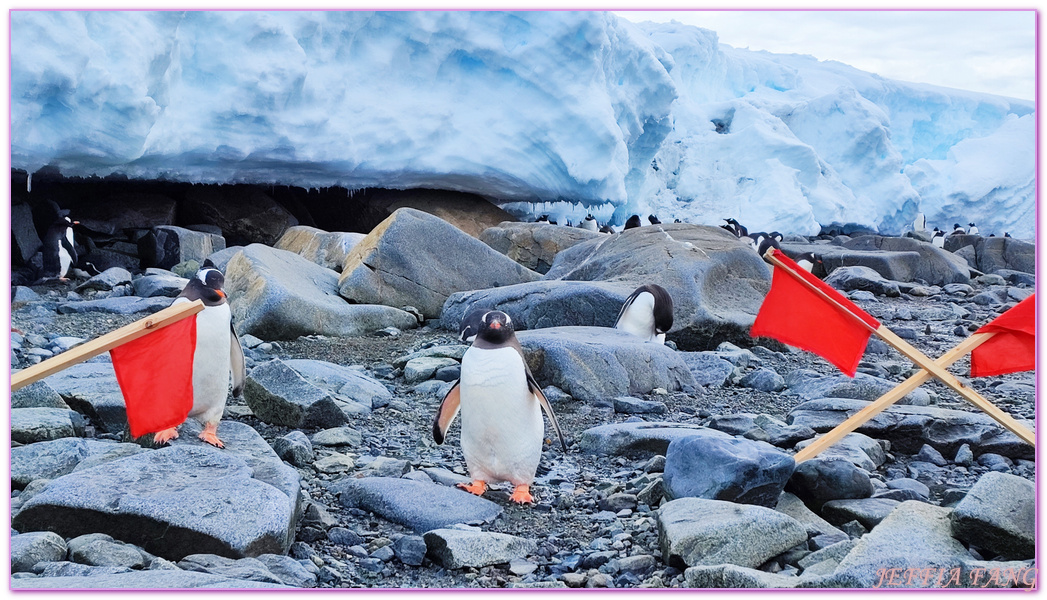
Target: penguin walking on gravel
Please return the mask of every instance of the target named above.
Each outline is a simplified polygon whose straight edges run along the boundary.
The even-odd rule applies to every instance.
[[[63,281],[67,280],[66,276],[78,259],[74,244],[73,225],[79,225],[79,221],[74,221],[67,216],[61,216],[50,226],[45,235],[43,246],[43,277],[56,277]]]
[[[656,284],[646,284],[636,289],[625,301],[613,327],[631,333],[647,341],[654,341],[664,344],[666,332],[672,327],[673,319],[673,303],[670,294],[662,287]]]
[[[231,311],[223,288],[224,276],[210,260],[206,260],[201,268],[189,282],[172,304],[202,300],[205,307],[196,317],[197,338],[193,361],[193,404],[188,416],[200,421],[205,427],[198,437],[202,440],[219,448],[225,447],[217,435],[218,424],[223,414],[231,379],[234,397],[241,396],[246,376],[246,368],[243,351],[231,322]],[[155,433],[154,443],[162,444],[178,437],[177,426]]]
[[[514,503],[533,503],[530,491],[541,456],[544,435],[543,408],[566,453],[567,447],[552,408],[530,371],[514,331],[511,318],[504,312],[493,310],[481,315],[478,334],[462,359],[461,376],[443,399],[434,419],[433,438],[440,445],[455,417],[461,412],[461,445],[472,482],[457,486],[475,495],[482,495],[490,482],[507,481],[515,487],[510,499]]]

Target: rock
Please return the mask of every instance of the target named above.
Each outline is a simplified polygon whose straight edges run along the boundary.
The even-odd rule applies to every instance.
[[[658,388],[674,391],[692,388],[695,383],[689,370],[677,354],[664,345],[645,341],[629,333],[613,329],[592,327],[558,327],[519,332],[517,336],[524,349],[532,372],[540,385],[555,385],[575,398],[588,401],[619,396],[649,393]],[[602,365],[598,370],[593,365]]]
[[[163,297],[147,298],[141,298],[133,296],[125,296],[123,297],[113,297],[96,300],[87,300],[68,303],[58,305],[57,310],[58,314],[78,314],[95,312],[128,315],[140,313],[146,313],[151,314],[169,307],[172,302],[170,298]]]
[[[427,552],[427,546],[424,538],[420,536],[410,535],[404,535],[395,541],[392,546],[396,556],[403,564],[414,566],[420,566]]]
[[[691,436],[675,440],[668,445],[664,475],[666,498],[670,500],[687,497],[694,497],[773,507],[793,471],[794,463],[792,457],[766,443],[734,438],[724,438],[709,436]]]
[[[473,237],[478,238],[483,231],[500,223],[513,220],[512,215],[481,196],[474,194],[444,190],[426,189],[415,189],[399,190],[381,189],[372,191],[365,199],[365,209],[374,220],[365,221],[365,227],[372,227],[392,214],[398,209],[406,207],[419,210],[444,220]]]
[[[60,477],[24,504],[12,524],[18,530],[51,530],[67,537],[99,532],[141,547],[150,553],[174,560],[202,551],[236,558],[265,553],[285,553],[290,544],[294,530],[296,491],[294,500],[283,491],[252,477],[254,471],[242,458],[212,448],[177,446],[142,453]]]
[[[1004,278],[1009,284],[1013,285],[1030,287],[1035,287],[1035,276],[1031,273],[1026,273],[1009,269],[996,269],[994,272]]]
[[[302,588],[312,588],[317,586],[317,577],[309,571],[299,562],[288,556],[273,554],[264,554],[256,557],[279,581],[285,585]]]
[[[70,559],[78,563],[95,566],[111,566],[138,569],[145,567],[151,558],[134,546],[116,541],[111,536],[99,533],[82,535],[68,541],[68,550]]]
[[[949,516],[954,537],[967,543],[990,550],[1008,559],[1022,559],[1033,558],[1035,551],[1035,485],[1026,479],[1008,474],[990,471],[980,478]]]
[[[184,200],[180,205],[180,217],[182,221],[214,225],[218,226],[229,241],[235,244],[245,244],[256,242],[272,246],[288,228],[298,224],[298,220],[257,186],[247,185],[225,186],[199,186],[188,189]]]
[[[110,291],[119,286],[130,284],[132,280],[131,273],[126,270],[119,267],[112,267],[89,279],[75,288],[76,292],[81,293],[88,290]]]
[[[11,408],[41,408],[68,409],[69,407],[58,393],[45,381],[38,381],[12,392],[10,399]]]
[[[334,392],[335,399],[342,404],[343,411],[356,412],[357,408],[344,406],[348,404],[355,404],[369,409],[387,405],[393,396],[385,386],[360,370],[324,361],[301,359],[287,359],[284,363],[313,385]]]
[[[914,455],[923,444],[929,444],[944,455],[955,455],[960,446],[967,444],[983,453],[992,452],[1013,458],[1033,459],[1033,448],[1005,429],[989,416],[982,413],[927,407],[893,405],[868,421],[856,430],[872,438],[890,441],[894,451]],[[827,398],[805,402],[793,408],[786,421],[791,424],[808,426],[819,432],[829,431],[866,406],[867,402],[852,399]],[[1018,421],[1031,428],[1033,423]]]
[[[784,491],[779,498],[775,510],[791,517],[806,527],[809,532],[818,536],[841,536],[847,538],[841,531],[810,510],[796,495]]]
[[[137,445],[109,443],[97,440],[74,437],[68,437],[49,441],[45,441],[28,444],[11,449],[10,469],[12,487],[22,489],[31,482],[40,479],[53,479],[72,472],[80,463],[89,457],[103,456],[109,452],[125,452],[131,447],[141,449]]]
[[[17,408],[10,411],[11,440],[19,443],[26,444],[68,437],[82,437],[84,433],[84,419],[80,414],[68,409],[44,408]]]
[[[348,303],[337,295],[337,275],[291,252],[279,250],[256,244],[245,247],[230,260],[226,269],[226,291],[230,298],[233,317],[240,334],[251,334],[266,340],[290,339],[312,334],[343,336],[362,335],[391,326],[406,330],[417,326],[417,319],[409,313],[392,307]]]
[[[881,445],[875,440],[865,435],[858,433],[850,433],[829,447],[820,452],[819,456],[826,458],[832,457],[847,460],[856,466],[870,472],[883,465],[886,460],[886,455]],[[796,446],[796,450],[802,450],[815,441],[815,439],[800,441]]]
[[[43,297],[30,288],[23,286],[15,286],[12,292],[11,302],[14,309],[19,308],[15,305],[22,305],[33,302],[39,302],[43,301]]]
[[[315,461],[315,454],[309,439],[300,431],[295,430],[273,442],[273,449],[281,459],[297,467],[304,467]]]
[[[714,352],[679,352],[695,380],[696,385],[704,387],[721,388],[733,372],[734,366]]]
[[[288,228],[276,243],[274,248],[293,252],[316,264],[341,273],[343,268],[346,255],[367,235],[362,233],[328,232],[312,227],[299,225]]]
[[[447,297],[456,292],[504,286],[536,280],[539,276],[441,219],[415,209],[401,208],[380,224],[355,246],[345,259],[345,267],[338,281],[339,295],[355,303],[395,306],[414,305],[428,318],[438,318]],[[455,253],[448,253],[447,248],[455,248]],[[472,268],[483,263],[484,269]]]
[[[884,498],[863,498],[861,499],[848,499],[834,500],[824,503],[821,508],[821,513],[829,522],[839,526],[851,521],[856,520],[870,531],[885,518],[898,506],[901,502]]]
[[[70,407],[87,416],[95,424],[107,432],[114,433],[120,432],[127,428],[126,410],[123,398],[111,364],[90,362],[74,365],[44,379],[65,401]]]
[[[138,278],[133,281],[133,287],[136,296],[145,298],[164,297],[177,297],[188,283],[188,279],[172,275],[146,275]]]
[[[366,464],[356,476],[359,477],[400,477],[407,473],[410,469],[410,463],[406,460],[382,456],[378,456]],[[428,478],[424,483],[429,483]]]
[[[910,238],[881,236],[877,235],[866,235],[851,239],[844,244],[844,248],[852,250],[899,252],[918,252],[921,258],[915,263],[916,268],[911,277],[903,281],[922,280],[931,285],[944,285],[950,283],[969,283],[969,270],[965,260],[933,245]]]
[[[440,529],[430,530],[423,535],[428,549],[428,556],[448,569],[459,569],[465,567],[479,567],[508,562],[515,558],[521,558],[537,551],[537,544],[532,540],[505,534],[466,529]]]
[[[862,400],[874,401],[897,386],[897,383],[859,372],[852,378],[842,375],[821,375],[808,369],[797,369],[790,372],[784,379],[790,391],[804,400],[810,400],[822,398],[852,398]],[[925,389],[917,388],[895,403],[901,405],[926,406],[931,403],[929,395]]]
[[[885,483],[889,489],[895,489],[910,490],[914,492],[919,496],[927,499],[930,495],[930,489],[925,485],[917,480],[906,478],[899,478],[901,479],[890,480]]]
[[[777,392],[786,388],[785,380],[773,370],[766,368],[760,368],[746,375],[739,382],[740,386],[750,388],[765,392]]]
[[[563,227],[551,226],[546,223],[524,223],[507,221],[486,229],[480,234],[479,239],[493,248],[529,269],[543,274],[548,272],[557,254],[561,251],[574,245],[598,237],[600,233],[574,227]]]
[[[659,542],[664,561],[671,566],[682,569],[690,566],[731,564],[745,567],[756,568],[771,558],[805,541],[808,537],[805,528],[795,520],[779,512],[760,506],[737,504],[725,501],[694,498],[682,498],[664,504],[658,511]]]
[[[420,357],[408,361],[404,367],[404,379],[406,384],[411,384],[430,379],[441,368],[458,365],[458,361],[448,358]]]
[[[321,458],[313,463],[313,467],[319,472],[329,474],[342,473],[351,470],[355,467],[355,461],[351,456],[339,454],[335,454]]]
[[[332,543],[348,547],[363,545],[366,543],[363,538],[351,530],[341,527],[333,527],[328,532],[328,538]]]
[[[680,223],[630,229],[614,235],[603,235],[559,252],[545,279],[628,282],[634,288],[654,280],[667,289],[674,301],[674,324],[669,336],[683,350],[706,350],[714,348],[722,341],[750,342],[748,332],[770,284],[770,268],[744,243],[720,228]]]
[[[361,445],[363,441],[362,434],[354,429],[347,427],[341,427],[323,430],[316,433],[311,437],[312,443],[319,446],[346,446],[357,447]]]
[[[66,589],[101,589],[105,590],[120,589],[209,588],[285,588],[282,585],[233,579],[210,574],[183,571],[161,570],[150,570],[104,575],[37,578],[12,580],[11,587],[21,589],[45,588]]]
[[[46,562],[38,563],[34,569],[41,578],[62,577],[86,577],[131,572],[131,568],[116,566],[94,566],[65,561],[59,561],[55,562]]]
[[[340,496],[341,505],[348,508],[359,508],[373,512],[386,519],[405,526],[419,533],[456,524],[477,521],[489,522],[502,512],[501,507],[490,501],[454,488],[397,478],[379,477],[357,479],[342,479],[328,486],[332,493]]]
[[[264,563],[254,558],[233,559],[211,554],[192,554],[179,561],[178,565],[182,570],[215,574],[232,579],[273,583],[284,583],[277,577],[271,573]]]
[[[222,236],[169,225],[165,225],[153,228],[138,240],[138,253],[143,267],[156,267],[169,270],[176,265],[188,261],[195,261],[201,265],[212,253],[226,249],[225,240]]]
[[[850,461],[834,458],[815,457],[797,465],[786,489],[817,510],[824,503],[831,500],[863,498],[871,497],[873,491],[868,472],[855,466]]]
[[[766,442],[779,447],[792,447],[802,440],[806,440],[814,437],[815,433],[813,429],[803,426],[788,425],[781,421],[767,415],[757,415],[753,420],[753,424],[761,430],[766,436]]]
[[[942,467],[946,466],[949,462],[938,451],[929,445],[924,444],[918,453],[914,456],[914,460],[928,462],[937,466]]]
[[[656,455],[665,455],[671,442],[684,437],[701,436],[729,439],[731,437],[719,431],[696,425],[667,422],[627,422],[598,426],[584,431],[578,439],[577,446],[580,451],[602,456],[624,456],[634,458],[646,458]]]
[[[956,452],[954,460],[956,464],[968,467],[974,464],[975,458],[969,444],[963,444]]]
[[[613,406],[616,413],[627,414],[663,414],[667,411],[667,407],[663,402],[655,401],[650,401],[628,397],[617,397],[613,399]]]
[[[849,267],[841,267],[834,270],[824,279],[825,283],[837,289],[844,291],[864,290],[879,295],[890,297],[900,297],[900,291],[897,283],[885,279],[878,273],[871,268],[859,266],[851,266]]]
[[[34,255],[42,248],[43,244],[34,225],[31,207],[27,203],[10,204],[11,230],[11,255],[15,260],[15,264],[27,264]]]
[[[42,562],[50,562],[62,560],[66,556],[67,545],[64,539],[55,533],[42,531],[34,531],[10,536],[11,573],[30,572],[35,564]]]
[[[1003,269],[1030,274],[1035,274],[1035,246],[1031,243],[1018,240],[1013,238],[996,237],[994,238],[984,238],[975,245],[977,260],[977,267],[980,271],[988,273],[995,272]]]
[[[464,315],[474,306],[486,306],[497,307],[511,316],[517,331],[567,326],[613,327],[623,303],[636,287],[632,283],[546,280],[492,288],[460,292],[450,295],[444,305],[441,315],[441,327],[457,332]]]
[[[348,418],[342,410],[331,393],[310,383],[296,371],[278,358],[256,367],[249,373],[244,390],[244,397],[254,414],[264,422],[296,428],[311,427],[334,427],[348,422]]]
[[[793,588],[799,583],[799,578],[728,564],[708,566],[697,566],[688,568],[684,571],[685,587],[695,588]]]

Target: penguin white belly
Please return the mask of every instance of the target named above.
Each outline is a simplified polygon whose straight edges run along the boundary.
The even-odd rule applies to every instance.
[[[193,387],[194,391],[193,406],[188,415],[203,423],[217,423],[221,418],[224,410],[231,378],[230,366],[231,334],[230,323],[231,315],[228,303],[226,303],[218,306],[206,307],[197,316],[197,340],[193,366]]]
[[[528,388],[523,362],[518,352],[512,348],[504,348],[483,350],[471,347],[463,357],[460,384],[461,445],[471,477],[476,480],[490,481],[508,481],[514,485],[531,484],[540,460],[544,429],[540,405]]]
[[[637,296],[618,321],[616,328],[625,331],[649,341],[656,341],[654,314],[654,297],[648,292],[643,292]]]
[[[68,250],[60,242],[58,250],[60,267],[59,277],[65,278],[72,265],[72,257]],[[68,228],[65,236],[71,247],[73,243],[73,230]]]

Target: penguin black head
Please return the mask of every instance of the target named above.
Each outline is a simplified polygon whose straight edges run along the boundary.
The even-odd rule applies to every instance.
[[[627,220],[625,224],[624,229],[628,229],[640,227],[642,225],[641,220],[639,216],[634,214]]]
[[[967,225],[970,227],[975,227],[975,223],[973,222],[971,222]]]
[[[595,221],[595,217],[591,214],[589,214],[585,217],[585,221]]]
[[[648,219],[652,225],[662,224],[661,223],[661,222],[658,218],[658,217],[652,214],[653,215],[649,215]]]
[[[505,343],[509,340],[514,337],[514,330],[511,318],[506,313],[496,310],[492,310],[483,314],[480,320],[479,330],[476,337],[476,341],[482,341],[488,344],[497,346]]]
[[[224,276],[209,259],[204,264],[179,295],[190,300],[202,300],[206,306],[217,306],[227,302],[227,296],[223,290],[224,282]]]
[[[1004,238],[1010,238],[1012,237],[1010,233],[1009,232],[1005,232]]]
[[[460,325],[459,336],[459,340],[466,343],[471,343],[476,337],[481,327],[482,318],[488,313],[494,311],[493,307],[483,306],[474,306],[466,312]]]
[[[547,216],[543,214],[536,219],[535,222],[548,222],[549,220],[548,214]]]

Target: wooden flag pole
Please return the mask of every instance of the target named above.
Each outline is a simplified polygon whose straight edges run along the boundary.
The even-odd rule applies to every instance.
[[[878,328],[874,328],[852,312],[846,307],[796,273],[773,254],[774,249],[770,248],[763,258],[783,270],[825,301],[833,305],[882,339],[908,358],[915,364],[932,375],[990,416],[1025,442],[1035,446],[1035,436],[1033,432],[960,381],[950,373],[903,339],[881,324]]]
[[[795,462],[799,463],[814,457],[852,432],[931,378],[931,373],[922,369],[888,392],[853,415],[799,452],[794,457]],[[944,368],[949,366],[995,335],[995,333],[982,333],[972,335],[948,352],[937,359],[935,363]]]
[[[144,336],[202,311],[204,306],[201,300],[190,302],[180,302],[114,331],[84,343],[45,361],[11,374],[11,388],[12,392],[53,374],[124,344]]]

